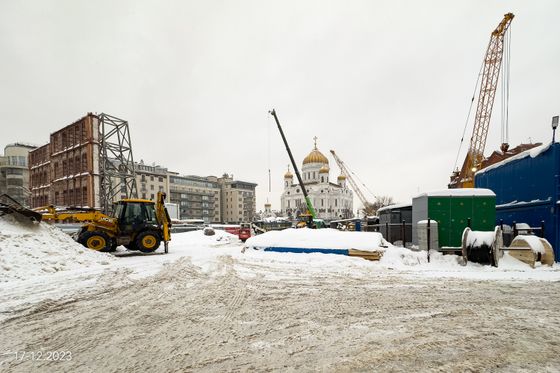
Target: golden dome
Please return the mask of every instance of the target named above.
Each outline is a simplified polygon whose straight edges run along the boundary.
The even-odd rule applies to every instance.
[[[341,174],[341,175],[338,176],[338,180],[345,180],[346,178],[346,176]]]
[[[314,163],[322,163],[328,165],[329,163],[328,159],[316,148],[315,148],[304,158],[303,162],[304,166],[305,164]]]
[[[322,173],[329,173],[329,167],[327,165],[323,165],[319,171],[320,175]]]
[[[293,175],[289,170],[285,173],[284,178],[293,178]]]

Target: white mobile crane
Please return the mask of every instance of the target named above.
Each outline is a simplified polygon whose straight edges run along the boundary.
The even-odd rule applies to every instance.
[[[337,155],[334,150],[330,150],[330,151],[334,158],[340,169],[342,174],[346,177],[351,186],[353,190],[357,195],[364,207],[363,210],[367,216],[373,215],[375,214],[374,207],[373,203],[369,202],[361,190],[356,182],[351,175],[351,173],[344,163]]]

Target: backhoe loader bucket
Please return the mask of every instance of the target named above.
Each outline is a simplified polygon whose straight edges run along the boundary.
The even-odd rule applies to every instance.
[[[42,219],[42,214],[39,213],[24,207],[18,202],[5,193],[0,196],[0,215],[12,214],[16,214],[24,217],[34,222],[40,222]]]

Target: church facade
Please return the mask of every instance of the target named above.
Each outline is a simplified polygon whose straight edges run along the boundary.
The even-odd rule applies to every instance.
[[[342,175],[337,176],[336,183],[330,181],[330,173],[329,160],[318,150],[316,142],[314,148],[304,159],[301,169],[301,176],[306,189],[318,218],[328,220],[344,219],[353,217],[353,194],[347,185],[346,177]],[[294,183],[294,176],[289,169],[284,176],[284,190],[281,196],[281,208],[283,215],[293,219],[297,218],[301,214],[306,212],[307,208],[301,187],[297,182],[297,177]]]

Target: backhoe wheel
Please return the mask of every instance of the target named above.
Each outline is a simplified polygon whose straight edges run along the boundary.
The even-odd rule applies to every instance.
[[[158,234],[154,232],[150,231],[142,232],[137,236],[135,243],[136,243],[136,248],[140,251],[145,253],[154,252],[159,246],[161,241]]]
[[[79,242],[86,247],[93,250],[98,251],[107,252],[111,250],[112,244],[112,239],[108,235],[103,232],[87,231],[80,235]]]
[[[124,245],[126,249],[131,250],[137,250],[137,249],[136,245],[134,241],[133,241],[128,244],[126,244]]]

